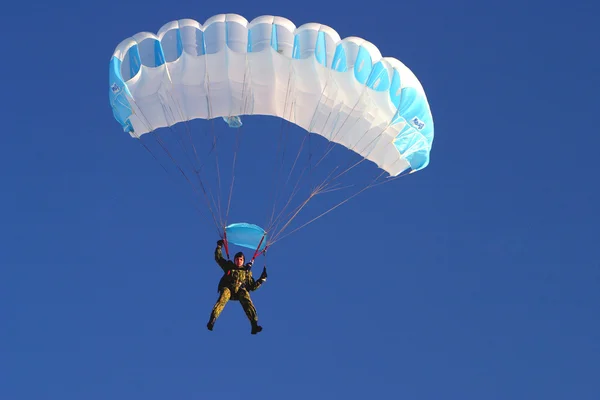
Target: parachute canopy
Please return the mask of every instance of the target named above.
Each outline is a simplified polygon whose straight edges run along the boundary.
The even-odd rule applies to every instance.
[[[376,46],[358,37],[341,38],[332,28],[316,23],[310,23],[297,27],[288,19],[274,16],[261,16],[249,22],[237,14],[222,14],[209,18],[203,25],[190,19],[168,22],[156,34],[143,32],[125,40],[118,45],[110,61],[109,96],[114,116],[126,132],[137,138],[156,129],[195,119],[210,119],[221,117],[232,127],[241,127],[240,115],[267,115],[279,117],[343,146],[369,160],[392,176],[421,169],[427,167],[434,134],[433,120],[425,93],[418,79],[403,63],[394,58],[382,56]]]

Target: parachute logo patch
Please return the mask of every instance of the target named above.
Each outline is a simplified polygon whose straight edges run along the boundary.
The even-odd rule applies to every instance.
[[[411,121],[411,122],[418,130],[422,130],[425,126],[425,123],[415,116]]]
[[[120,86],[115,83],[114,82],[111,86],[111,89],[114,94],[118,94],[121,90]]]

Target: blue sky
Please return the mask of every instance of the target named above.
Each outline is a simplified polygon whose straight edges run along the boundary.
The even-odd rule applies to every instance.
[[[207,399],[227,396],[264,399],[385,398],[429,400],[561,399],[600,399],[600,331],[599,194],[595,151],[600,143],[593,115],[598,109],[597,4],[591,1],[555,2],[514,2],[447,1],[342,3],[331,5],[324,2],[195,2],[123,1],[111,4],[95,2],[14,3],[3,11],[5,18],[0,174],[3,188],[0,205],[0,398],[8,400],[53,399]],[[189,188],[163,170],[134,139],[123,133],[113,117],[107,100],[108,62],[119,41],[140,31],[155,31],[168,21],[181,18],[205,19],[229,11],[251,19],[264,14],[285,16],[297,24],[319,22],[333,27],[341,36],[360,36],[376,44],[383,54],[397,57],[417,74],[427,93],[437,128],[430,165],[423,171],[368,191],[275,246],[268,253],[269,281],[253,295],[264,331],[253,337],[239,303],[229,303],[212,333],[205,328],[221,273],[211,257],[217,238],[213,226],[197,214]],[[240,194],[233,206],[233,217],[241,219],[263,206],[268,185],[248,168],[239,168]],[[248,119],[245,132],[279,131],[279,122]],[[261,144],[248,140],[244,152],[246,165],[262,161]]]

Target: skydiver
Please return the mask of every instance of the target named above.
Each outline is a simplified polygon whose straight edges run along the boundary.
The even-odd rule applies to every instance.
[[[214,255],[216,263],[220,266],[224,273],[223,277],[219,280],[218,289],[220,295],[212,310],[207,328],[212,331],[216,320],[229,300],[236,300],[240,302],[245,313],[251,324],[251,334],[256,334],[262,331],[262,327],[258,325],[258,318],[256,310],[251,300],[249,292],[257,289],[266,281],[267,277],[266,267],[264,267],[259,279],[255,281],[251,273],[252,262],[244,264],[245,260],[244,254],[241,252],[236,253],[233,262],[224,258],[222,252],[223,240],[218,240]]]

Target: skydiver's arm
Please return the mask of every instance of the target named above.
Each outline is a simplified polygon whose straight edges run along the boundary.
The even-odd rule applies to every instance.
[[[261,275],[258,280],[254,280],[254,279],[251,272],[249,273],[248,284],[247,286],[250,291],[252,291],[256,290],[266,281],[267,277],[266,271],[266,267],[265,266]]]
[[[246,286],[249,291],[254,291],[258,289],[261,286],[262,282],[260,282],[256,281],[251,275],[247,278],[247,282]]]
[[[217,245],[217,246],[214,253],[215,260],[220,267],[225,271],[227,270],[227,260],[223,257],[222,252],[222,247],[221,245]]]

